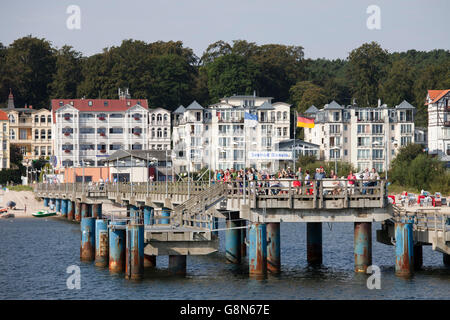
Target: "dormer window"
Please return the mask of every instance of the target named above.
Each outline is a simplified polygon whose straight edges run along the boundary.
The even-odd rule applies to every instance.
[[[104,101],[104,106],[107,107],[108,105],[108,101]]]
[[[92,106],[93,105],[92,101],[88,101],[88,106]]]
[[[73,101],[72,101],[70,101],[70,105],[72,105],[73,107],[74,103]]]
[[[63,106],[63,101],[60,101],[59,104],[59,106]]]

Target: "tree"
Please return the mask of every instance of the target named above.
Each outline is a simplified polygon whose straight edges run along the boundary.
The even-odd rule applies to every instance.
[[[327,103],[326,93],[323,88],[316,85],[309,81],[301,81],[296,84],[290,88],[290,101],[295,105],[296,109],[300,114],[305,112],[311,105],[315,105],[316,107],[320,107]]]
[[[401,59],[393,62],[392,65],[387,72],[387,77],[381,85],[381,95],[383,102],[390,106],[394,106],[400,104],[404,100],[414,104],[414,98],[412,89],[414,82],[414,75],[413,68],[409,65],[405,59]]]
[[[82,80],[82,63],[81,65],[82,55],[80,52],[76,51],[70,46],[64,45],[56,54],[56,71],[53,76],[53,80],[50,86],[51,94],[51,98],[77,98],[77,86]]]
[[[205,67],[208,78],[208,86],[210,101],[216,101],[225,96],[229,96],[235,94],[251,94],[258,75],[258,68],[254,63],[247,61],[244,57],[233,54],[221,56]]]
[[[0,80],[3,88],[13,88],[15,100],[15,105],[21,107],[26,104],[31,104],[38,108],[44,107],[49,108],[49,85],[52,81],[56,68],[56,64],[55,51],[47,40],[35,38],[30,35],[16,40],[7,48],[5,59],[4,73],[0,75]]]
[[[369,44],[365,43],[360,47],[351,51],[348,58],[349,62],[348,76],[351,80],[351,86],[353,97],[357,99],[358,106],[375,106],[379,97],[379,88],[381,81],[385,76],[387,66],[389,62],[388,57],[388,52],[382,48],[377,42],[372,42]]]

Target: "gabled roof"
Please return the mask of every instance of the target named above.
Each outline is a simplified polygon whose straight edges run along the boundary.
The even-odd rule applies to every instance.
[[[304,112],[307,113],[317,113],[319,110],[313,105],[312,105]]]
[[[339,109],[337,110],[345,109],[335,101],[334,100],[330,103],[325,105],[324,108],[325,109]]]
[[[431,103],[434,103],[438,101],[449,92],[450,92],[450,89],[445,89],[447,90],[428,90],[428,96],[431,100],[431,102],[426,102],[425,105],[427,105]]]
[[[399,109],[415,109],[415,107],[413,106],[405,100],[403,100],[399,105],[394,108]]]
[[[204,109],[198,102],[194,100],[186,109],[187,110],[202,110]]]
[[[177,114],[183,114],[185,112],[186,108],[182,105],[181,105],[172,113]]]
[[[271,104],[266,101],[263,104],[256,108],[259,110],[273,110],[275,109]]]

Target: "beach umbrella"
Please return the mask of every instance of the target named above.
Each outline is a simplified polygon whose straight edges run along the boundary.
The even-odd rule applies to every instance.
[[[6,205],[11,208],[16,206],[16,203],[13,201],[8,201]]]

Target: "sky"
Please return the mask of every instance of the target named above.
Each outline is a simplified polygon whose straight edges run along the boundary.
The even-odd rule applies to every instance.
[[[240,39],[261,44],[276,43],[303,47],[306,58],[346,59],[350,51],[367,42],[376,41],[390,52],[405,51],[411,49],[426,51],[437,49],[450,49],[450,26],[449,22],[450,0],[311,0],[307,1],[297,0],[152,0],[143,1],[133,0],[120,1],[116,0],[42,0],[36,1],[14,0],[0,0],[0,42],[8,46],[16,39],[30,34],[39,38],[45,38],[58,48],[66,44],[70,45],[87,56],[101,52],[105,47],[118,46],[125,39],[142,40],[146,42],[180,40],[186,46],[192,48],[197,56],[201,56],[209,44],[219,40],[230,41]],[[67,20],[74,21],[66,10],[71,5],[77,5],[80,10],[80,29],[68,29]],[[378,5],[380,20],[373,20],[373,11],[367,12],[369,5]],[[368,29],[367,19],[379,22],[379,29]]]

